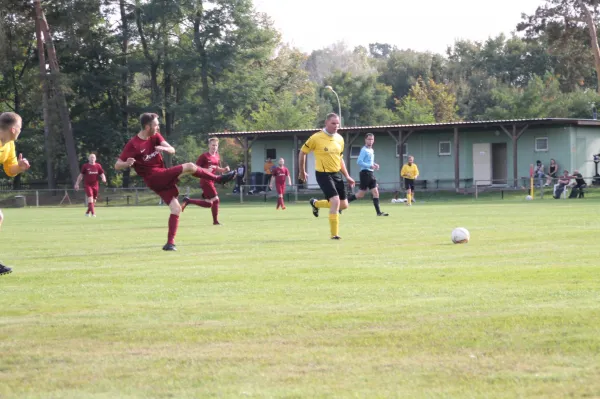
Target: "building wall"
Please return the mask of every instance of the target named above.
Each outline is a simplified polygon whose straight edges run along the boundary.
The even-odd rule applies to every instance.
[[[580,169],[585,177],[594,175],[593,154],[600,153],[600,129],[593,127],[571,127],[554,126],[529,128],[518,140],[518,178],[529,176],[530,165],[541,159],[547,170],[551,157],[557,161],[561,170],[565,167],[569,170]],[[454,135],[452,129],[445,131],[423,132],[415,132],[407,139],[407,153],[414,156],[420,171],[420,177],[431,182],[430,187],[435,187],[434,180],[441,179],[440,188],[452,188],[454,183]],[[460,179],[473,178],[473,143],[507,143],[507,177],[510,183],[513,176],[513,151],[511,138],[501,129],[478,130],[459,132],[459,157]],[[374,147],[375,153],[375,160],[382,168],[375,174],[383,189],[395,189],[399,183],[399,172],[401,165],[406,162],[406,156],[396,157],[396,142],[387,134],[376,134]],[[278,138],[268,137],[256,139],[251,150],[251,170],[262,172],[267,148],[275,148],[277,157],[284,157],[289,170],[296,175],[298,171],[292,168],[293,146],[293,136]],[[546,151],[535,151],[535,138],[548,138],[548,147]],[[451,155],[439,155],[439,141],[450,141]],[[359,168],[356,162],[357,158],[352,157],[349,164],[351,176],[357,180],[359,176]],[[359,135],[351,145],[346,144],[346,151],[351,151],[351,146],[357,146],[356,151],[364,145],[364,132]],[[299,137],[302,143],[308,137]]]
[[[572,156],[571,169],[568,171],[579,170],[585,178],[592,177],[595,175],[595,165],[593,162],[593,154],[600,154],[600,129],[592,127],[580,127],[571,127],[573,141],[575,146],[575,147],[571,149]],[[591,183],[591,179],[588,179],[588,184]]]

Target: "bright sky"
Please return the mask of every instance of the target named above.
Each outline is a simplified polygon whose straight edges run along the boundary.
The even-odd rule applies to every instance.
[[[500,3],[487,0],[327,0],[254,0],[256,10],[267,14],[273,19],[275,26],[283,34],[283,40],[306,52],[322,48],[342,40],[352,47],[377,42],[393,44],[402,49],[410,48],[415,50],[445,53],[446,47],[453,44],[456,39],[467,39],[481,41],[501,33],[510,34],[521,19],[521,13],[532,14],[538,6],[544,4],[545,0],[504,0]]]

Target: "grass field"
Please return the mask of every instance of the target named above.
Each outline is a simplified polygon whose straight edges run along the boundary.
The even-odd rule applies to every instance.
[[[399,204],[382,204],[391,217],[376,217],[370,201],[359,202],[341,216],[341,242],[329,241],[327,217],[313,218],[308,204],[289,205],[287,211],[274,211],[274,204],[224,205],[219,228],[212,226],[209,210],[189,207],[181,218],[176,254],[160,250],[166,239],[167,207],[99,207],[97,219],[83,218],[84,207],[6,209],[0,244],[0,259],[15,270],[13,274],[0,277],[0,398],[26,398],[377,397],[555,398],[600,396],[600,201],[593,199],[564,201],[424,203],[408,208]],[[468,245],[453,245],[449,239],[452,227],[468,227],[472,240]]]

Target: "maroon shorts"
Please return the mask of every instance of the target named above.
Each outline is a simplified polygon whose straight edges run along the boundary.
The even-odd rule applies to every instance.
[[[200,188],[201,188],[203,192],[202,197],[206,199],[211,199],[217,196],[218,196],[218,194],[216,188],[214,184],[214,181],[204,179],[200,179]]]
[[[85,186],[84,189],[86,197],[87,198],[92,197],[95,201],[98,197],[99,185],[97,184],[94,186]]]
[[[285,193],[285,189],[286,187],[285,182],[282,184],[276,184],[276,189],[278,194],[283,194]]]
[[[144,179],[147,186],[156,193],[158,194],[165,204],[169,205],[173,198],[178,198],[179,194],[178,188],[176,185],[179,180],[179,176],[183,173],[183,165],[178,165],[173,167],[154,171],[152,174]]]

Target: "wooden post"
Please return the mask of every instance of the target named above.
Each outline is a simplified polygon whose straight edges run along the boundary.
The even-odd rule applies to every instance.
[[[46,159],[46,164],[48,184],[48,189],[54,189],[55,187],[52,157],[51,128],[52,124],[50,119],[48,105],[49,107],[48,85],[46,67],[45,50],[42,36],[41,25],[38,18],[36,18],[36,33],[38,54],[40,75],[40,80],[42,91],[42,101],[44,125],[44,143]]]
[[[512,124],[512,133],[507,130],[503,125],[500,125],[501,129],[510,137],[512,141],[513,151],[513,181],[514,187],[519,187],[518,168],[518,140],[521,136],[527,129],[529,125],[525,125],[518,133],[516,124]]]
[[[72,182],[74,184],[79,174],[79,163],[74,140],[67,103],[63,91],[61,87],[59,67],[55,49],[48,24],[42,9],[40,0],[34,0],[36,19],[40,26],[45,42],[47,46],[48,58],[52,80],[52,87],[55,93],[56,101],[62,124],[62,130],[65,142],[67,156]]]
[[[460,179],[459,156],[459,136],[458,127],[454,127],[454,171],[455,189],[457,193],[459,191]]]

